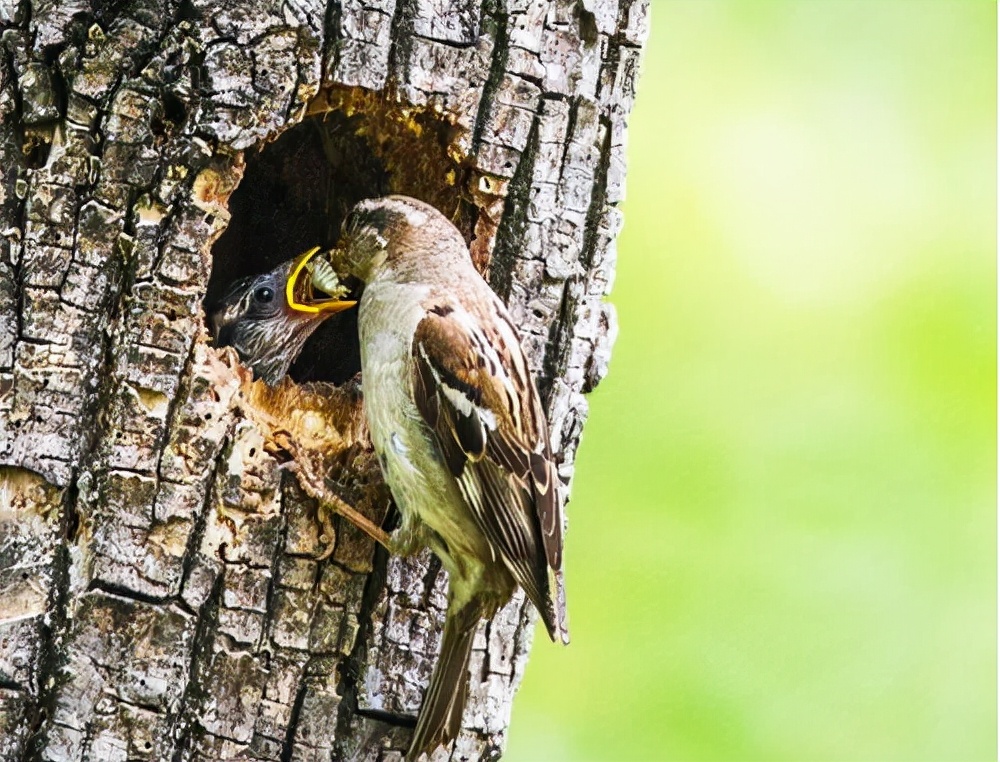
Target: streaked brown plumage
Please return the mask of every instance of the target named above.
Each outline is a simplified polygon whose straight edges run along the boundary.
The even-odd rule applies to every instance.
[[[460,232],[433,207],[413,199],[397,196],[360,202],[349,216],[333,264],[366,283],[360,302],[359,326],[366,413],[383,470],[403,518],[399,544],[405,546],[411,534],[432,547],[449,573],[449,603],[440,658],[424,700],[408,757],[413,758],[453,739],[458,733],[467,693],[469,653],[476,625],[508,600],[519,584],[539,611],[552,639],[568,641],[561,574],[562,516],[545,417],[518,336],[506,308],[474,268]]]

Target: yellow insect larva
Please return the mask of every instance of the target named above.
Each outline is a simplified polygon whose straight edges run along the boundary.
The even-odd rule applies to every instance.
[[[312,287],[335,299],[340,299],[347,295],[349,289],[342,285],[331,264],[321,255],[310,260],[306,266],[310,273],[310,282]]]

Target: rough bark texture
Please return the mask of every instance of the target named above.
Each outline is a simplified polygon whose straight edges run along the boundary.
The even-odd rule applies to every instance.
[[[272,760],[399,759],[434,662],[447,584],[433,558],[390,559],[351,527],[330,519],[302,489],[306,473],[379,521],[389,502],[369,453],[355,383],[357,347],[347,316],[309,351],[291,380],[274,391],[250,380],[231,355],[207,344],[204,301],[235,275],[259,270],[333,237],[345,209],[360,197],[394,191],[420,196],[451,215],[517,320],[541,383],[566,485],[587,409],[583,395],[605,374],[615,325],[613,309],[602,301],[611,284],[623,191],[625,129],[648,20],[647,0],[0,0],[0,742],[0,760]],[[503,746],[511,703],[530,646],[533,617],[519,594],[477,637],[470,700],[454,759],[496,758]]]

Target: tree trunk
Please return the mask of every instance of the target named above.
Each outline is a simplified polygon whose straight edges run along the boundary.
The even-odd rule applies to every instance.
[[[390,558],[352,527],[321,512],[302,488],[302,473],[326,475],[326,488],[379,522],[389,501],[368,448],[356,382],[357,344],[352,316],[330,319],[277,390],[252,381],[229,352],[210,348],[204,309],[233,277],[263,270],[314,245],[332,244],[345,211],[359,198],[399,191],[431,201],[466,234],[476,262],[512,310],[539,378],[566,486],[587,409],[583,395],[604,375],[615,330],[614,309],[602,301],[611,283],[623,191],[625,129],[648,20],[648,0],[158,0],[0,0],[0,760],[307,760],[400,758],[436,657],[446,581],[433,557]],[[520,594],[477,635],[465,727],[451,758],[497,758],[503,747],[512,698],[527,658],[534,616]]]

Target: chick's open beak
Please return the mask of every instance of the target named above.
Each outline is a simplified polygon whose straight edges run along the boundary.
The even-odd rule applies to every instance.
[[[331,314],[346,310],[356,305],[356,301],[341,299],[349,290],[340,284],[329,263],[322,259],[312,260],[321,248],[315,246],[295,259],[285,286],[287,303],[290,309],[296,312],[311,314]],[[329,295],[324,298],[317,298],[316,290]]]

